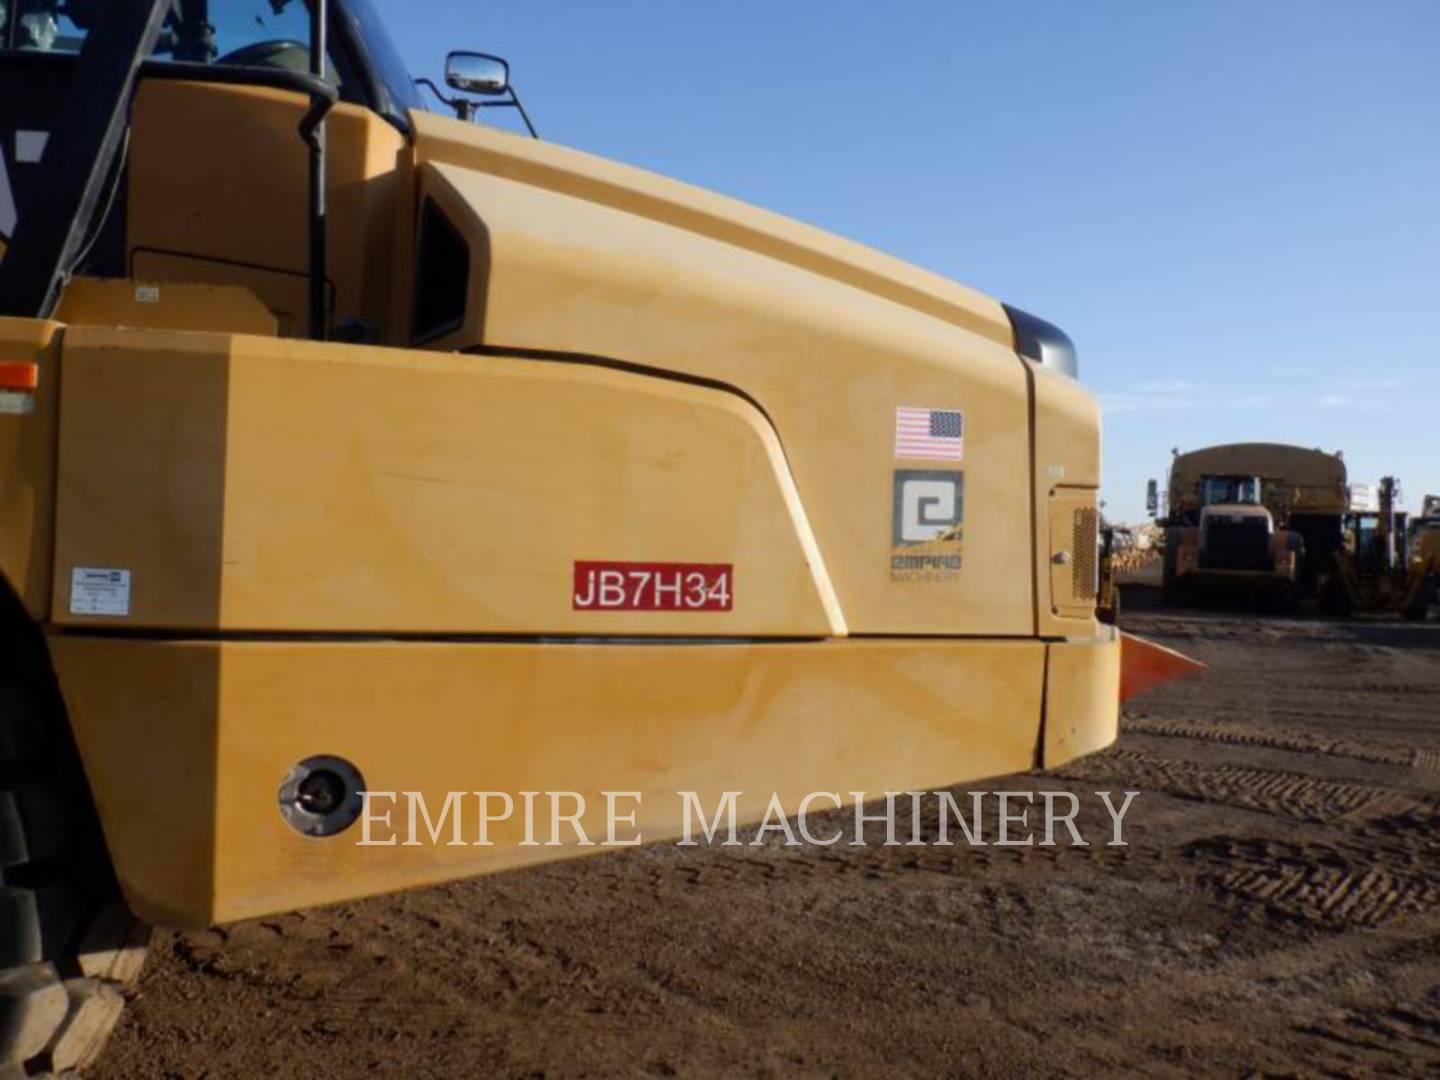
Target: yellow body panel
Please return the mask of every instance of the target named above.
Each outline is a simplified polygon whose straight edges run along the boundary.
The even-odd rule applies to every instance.
[[[74,325],[164,329],[268,335],[278,334],[277,318],[252,291],[233,285],[222,286],[188,283],[163,284],[122,279],[76,278],[67,283],[56,312],[56,321]]]
[[[55,621],[62,624],[209,630],[437,633],[824,636],[844,634],[845,624],[774,432],[753,404],[721,390],[593,366],[458,356],[249,337],[71,328],[64,349]],[[587,559],[734,565],[734,601],[729,611],[601,611],[572,609],[573,564]],[[126,617],[72,613],[69,588],[74,567],[124,568],[133,574],[131,609]]]
[[[454,348],[478,343],[614,359],[721,382],[744,391],[774,422],[851,628],[876,633],[1027,634],[1033,632],[1029,545],[1017,542],[1016,523],[1027,525],[1031,490],[1026,369],[1015,353],[991,338],[757,252],[585,199],[450,165],[425,169],[421,185],[474,241],[471,253],[484,252],[484,266],[472,265],[472,324],[433,345]],[[963,570],[951,580],[928,582],[891,578],[894,471],[906,468],[954,469],[964,473]],[[965,416],[964,461],[898,460],[894,450],[897,406],[959,409]]]
[[[1051,553],[1046,583],[1051,607],[1048,623],[1076,631],[1090,629],[1094,621],[1099,590],[1100,562],[1097,492],[1090,488],[1055,487],[1050,493],[1047,502],[1047,524],[1048,546]]]
[[[1069,759],[1114,739],[1120,645],[1095,623],[1085,575],[1063,565],[1083,550],[1099,486],[1099,409],[1077,382],[1018,357],[1007,312],[995,300],[860,246],[705,191],[574,151],[420,113],[408,137],[356,106],[338,105],[328,120],[330,322],[358,345],[305,342],[305,152],[296,132],[303,95],[240,86],[144,80],[137,91],[129,155],[125,281],[71,284],[61,324],[0,320],[1,359],[38,360],[42,377],[29,416],[0,415],[0,570],[44,628],[109,844],[129,901],[150,920],[198,925],[353,897],[598,849],[524,844],[513,826],[494,829],[495,845],[358,847],[359,825],[324,840],[293,831],[276,805],[282,779],[301,758],[330,753],[355,762],[371,790],[420,791],[437,813],[448,791],[578,791],[588,798],[594,836],[605,790],[643,793],[636,826],[648,840],[675,835],[681,791],[740,791],[739,820],[756,821],[773,792],[792,813],[803,794],[943,786]],[[733,608],[714,611],[579,611],[572,598],[580,561],[733,565]],[[424,201],[433,200],[470,248],[464,315],[455,331],[408,349],[419,253],[414,238]],[[963,461],[911,458],[896,452],[898,407],[963,412]],[[75,568],[129,570],[124,613],[72,612]],[[962,511],[910,532],[906,475],[953,492]],[[946,563],[943,574],[919,570],[896,553]],[[159,283],[160,304],[136,296],[136,282]]]
[[[52,321],[0,318],[0,361],[39,364],[39,383],[33,393],[8,395],[10,406],[0,411],[0,579],[9,584],[33,619],[44,619],[49,613],[54,531],[55,452],[59,394],[58,365],[60,325]]]
[[[961,326],[1009,348],[1013,333],[1001,305],[988,296],[885,254],[784,217],[672,179],[552,143],[523,138],[492,127],[466,123],[428,112],[411,112],[416,161],[445,162],[475,174],[484,174],[614,211],[631,220],[661,224],[783,263]],[[584,236],[569,236],[564,246],[586,244]]]
[[[1045,769],[1054,769],[1075,758],[1109,746],[1118,736],[1119,712],[1116,706],[1121,684],[1121,652],[1119,631],[1112,627],[1100,627],[1096,637],[1086,640],[1051,644],[1047,650],[1046,697],[1041,763]]]
[[[307,154],[296,128],[309,103],[303,94],[258,87],[169,80],[142,80],[137,87],[128,157],[127,242],[130,272],[143,279],[236,285],[252,289],[276,315],[285,335],[307,334]],[[382,340],[390,338],[395,289],[408,280],[408,256],[396,246],[408,233],[405,138],[380,117],[359,106],[342,103],[331,109],[326,121],[328,212],[327,249],[332,323],[356,318],[374,327]]]
[[[518,820],[492,828],[493,847],[474,846],[473,816],[463,846],[425,842],[417,846],[359,846],[361,825],[324,840],[298,835],[283,821],[275,800],[280,782],[294,761],[314,753],[338,753],[356,764],[370,791],[420,791],[436,816],[449,791],[537,791],[580,791],[593,814],[582,822],[591,838],[604,838],[602,790],[642,792],[636,827],[647,841],[676,835],[682,822],[677,791],[696,791],[712,808],[723,791],[740,791],[738,820],[755,821],[775,791],[792,814],[809,791],[866,792],[941,786],[1031,767],[1037,763],[1046,645],[1035,641],[890,641],[775,644],[643,645],[351,642],[157,642],[71,635],[52,637],[51,646],[120,877],[135,911],[153,921],[196,925],[315,904],[597,850],[573,845],[522,847]],[[1102,737],[1103,688],[1109,688],[1112,727],[1117,644],[1106,640],[1052,665],[1052,713],[1084,708],[1082,730],[1061,740],[1057,759]]]
[[[1037,589],[1034,632],[1043,637],[1090,637],[1099,631],[1094,614],[1094,593],[1075,592],[1075,567],[1082,554],[1076,541],[1077,512],[1093,511],[1092,541],[1098,545],[1098,492],[1100,481],[1100,420],[1098,404],[1092,395],[1073,379],[1039,365],[1027,362],[1034,399],[1034,520],[1039,524],[1031,555]]]

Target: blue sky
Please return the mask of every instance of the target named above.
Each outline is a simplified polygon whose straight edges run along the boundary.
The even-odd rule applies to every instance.
[[[1066,328],[1080,348],[1082,377],[1105,405],[1105,498],[1117,519],[1141,518],[1145,478],[1163,475],[1171,448],[1267,439],[1345,450],[1353,481],[1399,475],[1411,506],[1440,481],[1440,2],[994,2],[580,3],[375,0],[413,71],[436,76],[447,48],[474,48],[507,56],[516,85],[543,136],[729,194],[885,250],[1030,310]]]

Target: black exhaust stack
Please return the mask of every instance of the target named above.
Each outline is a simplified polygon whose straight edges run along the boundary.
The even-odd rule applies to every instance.
[[[328,316],[325,292],[327,276],[326,128],[325,117],[335,100],[333,94],[327,97],[312,91],[310,108],[300,125],[300,132],[309,149],[309,329],[311,339],[323,341],[328,337]],[[317,82],[324,84],[327,49],[328,0],[312,0],[310,7],[310,73]]]
[[[1078,360],[1074,344],[1065,332],[1047,321],[1009,304],[1003,304],[1012,326],[1015,350],[1021,356],[1074,378],[1078,378]]]

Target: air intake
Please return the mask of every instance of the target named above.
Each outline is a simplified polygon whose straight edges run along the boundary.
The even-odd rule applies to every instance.
[[[1095,601],[1098,591],[1098,512],[1092,508],[1082,508],[1075,511],[1073,517],[1072,564],[1072,593],[1075,600],[1082,601]]]

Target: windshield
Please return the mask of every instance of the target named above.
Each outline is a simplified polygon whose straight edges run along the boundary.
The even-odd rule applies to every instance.
[[[1202,505],[1229,504],[1244,504],[1259,505],[1261,501],[1261,483],[1258,477],[1220,476],[1204,477],[1202,493]]]
[[[198,63],[266,63],[263,55],[257,60],[256,45],[290,46],[308,62],[309,12],[305,2],[258,0],[206,0],[177,3],[169,14],[153,56]],[[93,22],[99,0],[0,0],[0,21],[4,27],[4,43],[7,50],[50,52],[78,52]],[[278,61],[289,67],[298,61],[294,56]]]
[[[160,61],[309,71],[309,5],[308,0],[175,0],[151,58]],[[368,0],[330,0],[331,30],[325,77],[339,88],[342,99],[369,105],[404,129],[404,109],[419,107],[419,98],[411,79]],[[78,52],[95,22],[95,14],[107,0],[0,0],[0,52],[61,56]]]
[[[391,100],[377,103],[379,110],[402,118],[404,109],[422,107],[418,88],[379,16],[374,10],[371,0],[346,0],[339,12],[350,25],[352,37],[383,92]]]
[[[167,17],[152,57],[190,63],[279,68],[298,71],[309,71],[309,11],[306,2],[260,0],[193,0],[176,4]],[[6,50],[35,53],[78,53],[92,25],[96,5],[105,0],[0,0],[0,10],[4,23],[4,41]],[[342,84],[331,55],[327,63],[326,79],[338,87]]]

